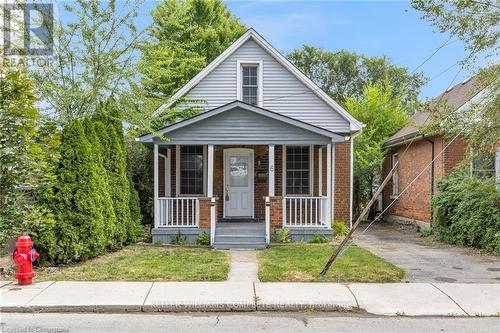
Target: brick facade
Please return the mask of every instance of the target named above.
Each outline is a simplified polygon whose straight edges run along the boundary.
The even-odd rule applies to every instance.
[[[262,145],[233,145],[229,146],[214,146],[214,196],[218,199],[217,206],[217,217],[222,219],[224,206],[223,183],[224,172],[223,167],[223,155],[224,149],[233,148],[244,148],[253,149],[254,153],[254,210],[255,218],[262,223],[265,219],[265,202],[264,197],[268,195],[268,146]],[[334,182],[334,218],[348,222],[349,218],[350,196],[350,141],[335,145]],[[283,146],[275,145],[275,196],[272,200],[271,206],[272,210],[272,227],[282,227],[282,217],[281,213],[283,188]],[[326,147],[322,151],[322,192],[319,191],[319,146],[314,146],[312,151],[313,183],[313,196],[326,195],[327,191],[327,161]],[[209,228],[209,201],[200,199],[200,228]],[[176,147],[171,146],[171,196],[176,196]],[[165,189],[164,175],[165,171],[163,159],[159,157],[159,196],[166,196]],[[159,148],[161,154],[167,155],[166,148]]]
[[[398,185],[400,194],[418,175],[417,180],[409,187],[387,211],[384,215],[393,217],[406,219],[429,223],[431,216],[431,166],[419,176],[418,176],[432,160],[432,146],[429,141],[422,139],[418,139],[413,141],[407,150],[408,144],[404,144],[390,149],[383,164],[383,176],[387,175],[391,168],[392,155],[397,153],[399,162],[398,173],[399,181]],[[433,137],[436,160],[434,163],[434,190],[436,190],[437,181],[442,177],[448,174],[465,156],[468,147],[462,139],[457,139],[452,143],[448,147],[441,155],[440,153],[448,143],[441,137]],[[392,201],[392,178],[383,192],[383,208],[387,207]]]
[[[334,195],[334,212],[333,216],[334,220],[339,220],[348,223],[350,218],[350,212],[349,214],[351,197],[350,172],[350,159],[351,144],[349,140],[340,144],[336,144],[335,147]],[[324,185],[324,190],[326,194],[326,186]],[[326,164],[324,168],[326,171]]]

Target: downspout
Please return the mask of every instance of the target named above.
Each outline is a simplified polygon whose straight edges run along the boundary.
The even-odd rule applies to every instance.
[[[429,139],[424,135],[422,135],[422,138],[431,144],[431,179],[430,200],[430,218],[429,225],[432,230],[433,213],[432,204],[432,199],[434,192],[434,188],[435,168],[435,164],[434,160],[435,156],[435,143],[433,140]]]

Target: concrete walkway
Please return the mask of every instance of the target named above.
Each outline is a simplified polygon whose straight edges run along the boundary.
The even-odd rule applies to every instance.
[[[230,269],[228,277],[228,282],[258,282],[258,267],[257,256],[256,251],[250,250],[231,250],[230,253]]]
[[[423,238],[410,226],[406,226],[385,222],[375,222],[365,234],[355,234],[355,243],[360,246],[387,260],[406,271],[405,281],[414,282],[422,282],[437,283],[441,282],[460,283],[500,283],[500,257],[496,256],[479,254],[477,250],[444,244],[432,241],[431,237]],[[360,226],[359,231],[366,229],[366,224]]]
[[[12,283],[4,284],[0,289],[0,312],[122,312],[239,311],[301,311],[312,310],[335,311],[362,311],[372,314],[394,316],[500,316],[500,284],[450,284],[410,283],[378,284],[298,283],[220,282],[76,282],[62,281],[36,283],[29,286],[19,286]]]

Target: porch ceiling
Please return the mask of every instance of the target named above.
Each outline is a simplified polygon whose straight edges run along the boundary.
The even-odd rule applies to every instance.
[[[274,112],[239,101],[235,101],[225,105],[164,128],[157,132],[139,137],[138,141],[145,143],[155,143],[168,145],[181,144],[246,144],[324,144],[346,141],[344,136],[295,119],[290,118]],[[158,138],[163,134],[169,141],[163,141]]]

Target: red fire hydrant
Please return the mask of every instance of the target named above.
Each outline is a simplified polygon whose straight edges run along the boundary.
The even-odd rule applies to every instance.
[[[16,244],[16,248],[13,253],[12,257],[17,267],[17,271],[15,275],[16,279],[18,279],[18,284],[23,285],[31,284],[32,280],[35,275],[32,264],[39,256],[37,252],[33,247],[33,242],[29,236],[25,235],[22,235],[18,237]]]

